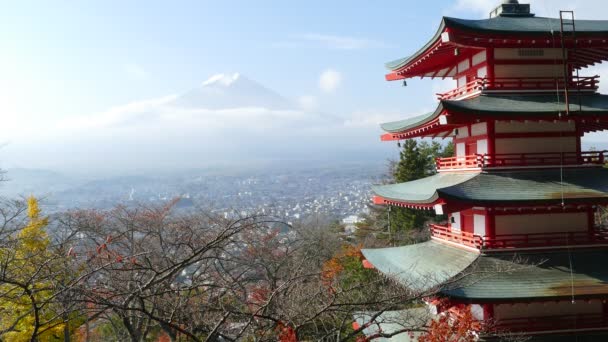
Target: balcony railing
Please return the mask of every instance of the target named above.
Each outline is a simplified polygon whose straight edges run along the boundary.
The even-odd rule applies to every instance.
[[[494,329],[498,331],[523,332],[557,331],[570,330],[594,329],[603,328],[608,329],[608,315],[602,314],[581,314],[575,315],[550,316],[529,318],[520,318],[497,320],[494,325]]]
[[[572,76],[568,82],[561,78],[546,77],[528,78],[494,78],[493,80],[486,78],[476,78],[466,84],[448,92],[436,94],[440,100],[445,100],[456,99],[476,94],[485,91],[540,91],[538,92],[563,90],[567,85],[568,89],[584,91],[597,91],[599,83],[599,76],[583,77]]]
[[[608,244],[608,230],[600,229],[596,229],[590,232],[585,231],[571,232],[541,233],[519,234],[508,234],[500,235],[490,238],[458,230],[453,230],[448,227],[433,224],[430,226],[431,236],[440,239],[478,249],[504,249],[527,248],[540,248],[558,246],[571,246]]]
[[[430,226],[431,232],[431,236],[448,241],[479,249],[483,248],[483,239],[482,237],[468,232],[453,230],[447,227],[442,226],[433,224]]]
[[[578,245],[585,245],[608,244],[608,231],[602,230],[596,230],[591,232],[584,231],[574,232],[540,233],[522,234],[511,234],[499,235],[494,238],[483,238],[483,247],[487,249],[522,248],[539,248],[551,246]]]
[[[578,165],[604,165],[608,160],[608,151],[587,151],[589,152],[545,153],[524,153],[502,154],[489,155],[485,154],[478,154],[458,157],[440,158],[436,159],[436,167],[438,171],[472,168],[512,167],[548,166],[563,165],[567,166]]]

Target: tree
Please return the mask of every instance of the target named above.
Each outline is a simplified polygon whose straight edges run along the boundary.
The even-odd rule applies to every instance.
[[[4,223],[5,228],[14,224],[13,228],[4,231],[0,248],[0,322],[0,338],[4,340],[17,341],[36,341],[40,340],[49,341],[63,339],[65,333],[70,333],[66,327],[66,318],[64,309],[58,301],[59,288],[57,284],[67,273],[63,267],[62,261],[64,257],[55,253],[50,239],[45,230],[49,223],[48,217],[42,217],[37,201],[33,196],[27,199],[27,212],[25,220],[19,219],[22,213],[21,206],[14,204],[10,206],[18,211],[12,215],[7,216],[5,207],[3,211]]]
[[[435,159],[453,155],[453,145],[451,142],[445,146],[433,141],[429,143],[425,141],[418,143],[415,139],[406,140],[400,153],[400,160],[395,164],[393,173],[394,177],[394,182],[399,183],[407,182],[430,176],[436,173]],[[390,232],[394,234],[401,234],[407,237],[404,242],[419,240],[417,238],[411,239],[411,232],[423,228],[425,222],[434,216],[432,213],[407,208],[395,207],[390,207],[386,217],[390,214]]]

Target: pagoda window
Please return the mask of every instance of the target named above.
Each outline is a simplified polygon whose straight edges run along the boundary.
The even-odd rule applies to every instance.
[[[458,63],[457,67],[458,73],[462,73],[470,68],[470,59],[468,58]]]
[[[472,65],[475,66],[487,61],[487,53],[485,50],[473,55],[472,60]]]
[[[587,210],[578,212],[556,213],[551,212],[536,214],[512,214],[496,213],[495,220],[495,233],[498,239],[502,235],[520,235],[531,234],[554,233],[579,232],[585,232],[590,230]]]
[[[592,300],[588,301],[582,300],[574,302],[567,300],[565,301],[559,301],[528,303],[504,304],[498,304],[494,306],[494,316],[497,321],[502,321],[512,319],[523,318],[544,317],[570,315],[599,314],[603,314],[603,305],[601,300]]]
[[[511,154],[552,153],[577,153],[577,142],[579,138],[575,136],[558,137],[525,137],[503,138],[497,138],[495,143],[496,153],[499,154]]]
[[[494,58],[498,64],[502,60],[548,60],[552,61],[556,60],[561,61],[562,59],[562,50],[559,48],[549,48],[539,49],[535,48],[531,49],[505,48],[494,48]]]
[[[477,70],[477,77],[480,78],[486,78],[488,74],[488,70],[487,66],[485,66],[478,69]]]
[[[481,139],[477,141],[476,148],[476,153],[479,154],[488,154],[488,140],[486,139]]]
[[[487,134],[487,124],[484,122],[480,123],[478,123],[471,125],[471,136],[476,136],[483,135]]]
[[[460,212],[450,213],[450,228],[454,231],[461,231],[461,216]]]
[[[576,132],[576,127],[574,121],[546,122],[520,122],[500,121],[496,121],[495,126],[495,133],[519,133],[542,132]]]
[[[486,235],[486,215],[477,214],[473,214],[473,234],[477,235],[478,236],[482,236],[482,237]]]
[[[495,76],[498,78],[520,78],[524,79],[543,78],[563,78],[564,72],[562,64],[511,64],[501,64],[497,60],[495,67]]]

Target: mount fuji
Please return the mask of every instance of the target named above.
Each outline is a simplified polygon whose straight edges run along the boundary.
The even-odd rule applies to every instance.
[[[200,86],[180,95],[168,104],[172,106],[191,109],[194,108],[201,108],[213,110],[236,108],[265,108],[275,110],[296,110],[297,106],[288,99],[252,80],[238,73],[230,74],[217,74],[204,81]]]

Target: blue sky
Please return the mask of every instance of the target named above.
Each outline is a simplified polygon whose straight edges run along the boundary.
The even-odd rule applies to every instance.
[[[378,145],[377,120],[409,117],[435,108],[434,92],[444,86],[439,82],[412,80],[407,88],[384,81],[384,62],[405,56],[416,50],[432,36],[443,15],[482,19],[500,1],[488,0],[390,1],[261,1],[35,1],[4,2],[0,12],[0,101],[4,123],[0,129],[0,140],[8,143],[0,153],[1,166],[57,167],[67,152],[57,152],[52,163],[36,156],[38,148],[33,145],[48,141],[69,146],[73,133],[56,128],[58,122],[85,120],[118,107],[180,93],[196,87],[212,75],[225,72],[237,72],[313,110],[340,117],[345,121],[364,121],[371,135],[361,136],[362,144]],[[537,0],[531,2],[535,13],[556,15],[559,9],[575,8],[580,17],[592,18],[608,6],[598,0],[559,1]]]

